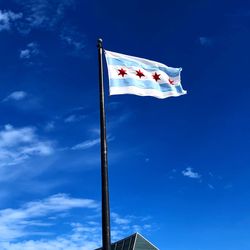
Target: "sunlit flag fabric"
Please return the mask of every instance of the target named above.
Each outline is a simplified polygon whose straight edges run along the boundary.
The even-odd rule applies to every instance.
[[[105,50],[105,54],[108,68],[109,80],[109,85],[110,95],[127,94],[133,94],[141,96],[150,96],[162,99],[173,96],[177,97],[188,93],[182,88],[180,74],[182,69],[169,67],[161,63],[145,59],[113,52]]]

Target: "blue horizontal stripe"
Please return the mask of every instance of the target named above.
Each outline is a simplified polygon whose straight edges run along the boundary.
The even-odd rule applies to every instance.
[[[182,89],[181,85],[175,86],[169,86],[169,84],[165,83],[158,84],[153,82],[154,81],[148,80],[140,81],[132,78],[116,79],[111,78],[109,81],[110,87],[124,87],[133,86],[144,89],[153,89],[157,90],[161,92],[166,92],[175,91],[178,93],[183,93],[183,89]]]
[[[141,62],[138,61],[138,62],[132,60],[121,58],[116,58],[110,57],[107,55],[106,54],[106,58],[108,65],[116,65],[126,67],[137,67],[142,68],[147,71],[155,71],[160,70],[164,72],[169,76],[172,77],[176,77],[180,74],[181,68],[164,67],[158,66],[153,65],[153,62],[152,65],[145,64]]]

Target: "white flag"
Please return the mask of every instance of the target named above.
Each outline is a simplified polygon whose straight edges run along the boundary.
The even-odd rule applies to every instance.
[[[172,68],[158,62],[136,57],[126,55],[105,50],[105,54],[108,68],[109,79],[110,95],[127,94],[133,94],[141,96],[151,96],[156,97],[161,99],[173,96],[179,96],[188,93],[182,88],[181,83],[180,75],[182,68]]]

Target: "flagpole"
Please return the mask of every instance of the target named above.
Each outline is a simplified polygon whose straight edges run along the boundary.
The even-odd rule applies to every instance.
[[[104,98],[104,92],[103,69],[103,63],[102,56],[103,50],[102,39],[98,39],[98,46],[97,44],[98,50],[99,72],[99,81],[100,103],[100,126],[101,148],[101,174],[102,196],[102,238],[103,250],[111,250],[110,224],[110,214],[109,197],[108,174],[107,148],[106,133],[106,121],[105,117]]]

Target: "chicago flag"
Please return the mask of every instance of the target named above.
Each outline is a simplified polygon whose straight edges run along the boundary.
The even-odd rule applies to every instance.
[[[180,74],[182,69],[169,67],[161,63],[145,59],[113,52],[105,50],[105,54],[108,68],[109,80],[109,85],[110,95],[127,94],[133,94],[141,96],[150,96],[162,99],[173,96],[177,97],[178,96],[188,93],[182,88]]]

